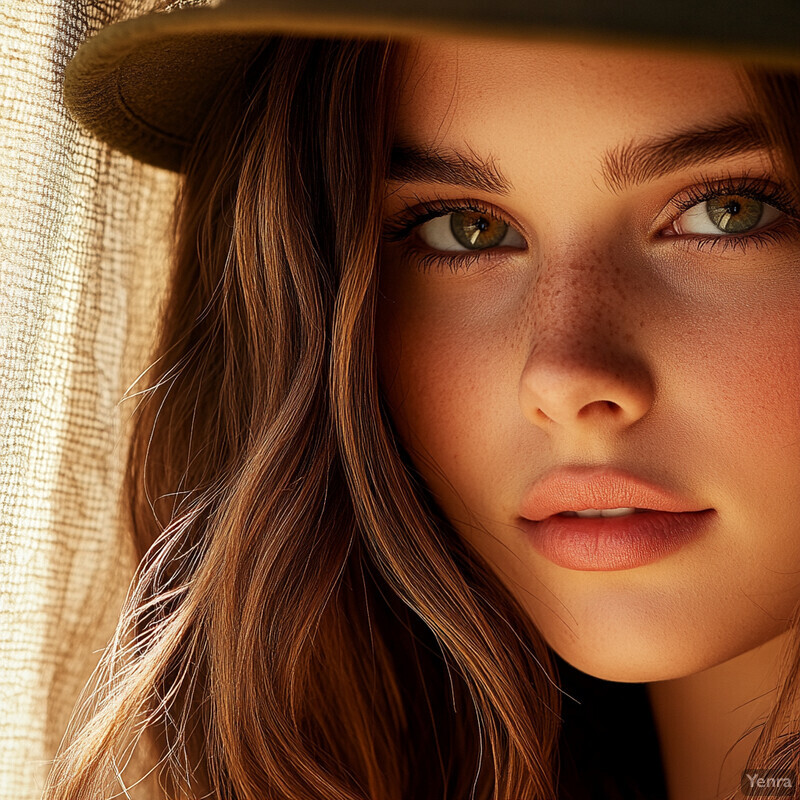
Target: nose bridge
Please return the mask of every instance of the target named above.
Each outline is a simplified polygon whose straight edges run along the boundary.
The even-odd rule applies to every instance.
[[[588,418],[602,417],[620,424],[631,423],[645,414],[652,403],[652,381],[641,354],[636,351],[635,330],[642,326],[641,303],[635,301],[633,283],[619,258],[612,250],[589,247],[580,252],[576,249],[562,252],[560,259],[543,262],[530,298],[529,349],[520,384],[520,402],[527,417],[537,425],[548,427],[555,423],[565,426],[583,425]]]
[[[593,363],[610,357],[603,347],[603,340],[612,337],[629,337],[630,333],[625,330],[624,317],[630,315],[633,309],[632,287],[623,278],[622,264],[610,247],[602,250],[598,247],[587,247],[582,250],[574,248],[543,260],[531,298],[533,337],[531,355],[561,350],[577,359],[583,349]]]

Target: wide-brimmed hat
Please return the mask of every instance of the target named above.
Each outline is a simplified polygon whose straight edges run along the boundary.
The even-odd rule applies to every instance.
[[[405,37],[437,34],[562,39],[721,54],[780,68],[800,69],[800,0],[669,0],[404,0],[174,0],[149,13],[105,27],[80,45],[65,72],[64,97],[68,110],[79,123],[109,145],[147,163],[176,171],[231,70],[263,43],[263,37],[280,33],[316,36]]]

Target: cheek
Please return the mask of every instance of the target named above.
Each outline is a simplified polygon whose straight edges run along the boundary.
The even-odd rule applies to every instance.
[[[706,452],[714,454],[718,470],[708,475],[711,482],[717,482],[714,492],[731,509],[729,520],[742,566],[741,580],[752,592],[763,593],[768,585],[773,595],[769,602],[781,601],[786,612],[798,596],[794,578],[777,574],[784,568],[791,571],[800,568],[800,390],[800,312],[792,309],[776,314],[753,315],[739,324],[725,328],[726,336],[718,345],[727,357],[708,361],[703,392],[698,389],[697,396],[705,399],[703,412],[709,422],[700,428],[706,439]]]
[[[720,343],[720,351],[727,357],[717,360],[711,375],[719,388],[719,405],[729,411],[733,425],[738,431],[759,430],[765,448],[787,444],[787,434],[798,431],[800,419],[800,314],[781,314],[768,320],[750,318],[726,332],[725,341]]]
[[[468,447],[474,447],[476,438],[497,417],[502,361],[495,347],[495,358],[490,358],[487,343],[446,327],[407,318],[402,325],[384,326],[378,350],[380,371],[385,393],[392,409],[393,417],[406,445],[421,450],[426,450],[438,460],[453,464],[466,457]]]
[[[514,404],[515,394],[513,387],[515,364],[512,336],[495,317],[492,322],[481,316],[487,312],[482,305],[455,301],[446,311],[440,303],[434,308],[426,304],[425,298],[410,291],[391,303],[385,301],[379,304],[376,345],[381,383],[401,440],[446,511],[459,513],[453,499],[457,493],[470,498],[470,508],[479,511],[482,505],[481,493],[488,490],[486,479],[491,470],[495,481],[503,479],[499,464],[502,445],[514,427],[520,425],[519,406]]]
[[[729,314],[723,319],[707,319],[705,331],[698,336],[688,335],[686,361],[692,371],[681,388],[682,396],[677,405],[697,417],[697,428],[705,437],[710,452],[726,453],[730,463],[737,464],[739,479],[733,484],[746,497],[755,485],[763,487],[770,498],[792,487],[800,488],[800,333],[800,311],[792,308],[779,312],[764,307],[752,309],[749,313]],[[792,505],[797,506],[800,501],[800,493],[792,497]],[[679,371],[672,381],[680,386]],[[796,309],[800,309],[800,298],[794,298]]]

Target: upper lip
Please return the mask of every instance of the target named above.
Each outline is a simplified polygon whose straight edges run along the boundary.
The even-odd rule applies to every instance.
[[[617,468],[595,467],[568,467],[551,471],[537,481],[524,499],[521,510],[521,516],[535,522],[565,511],[580,511],[588,509],[606,509],[628,507],[674,512],[691,512],[705,510],[664,488]]]

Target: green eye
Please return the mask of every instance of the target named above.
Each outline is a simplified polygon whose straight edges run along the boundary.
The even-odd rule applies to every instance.
[[[741,194],[728,194],[717,195],[694,205],[682,214],[674,224],[674,228],[677,233],[683,233],[718,236],[743,234],[762,228],[778,219],[783,213],[775,207],[756,198]]]
[[[456,252],[486,250],[500,246],[525,249],[526,245],[524,238],[515,228],[498,218],[483,211],[466,208],[461,208],[438,216],[420,225],[417,229],[420,239],[433,250]]]

